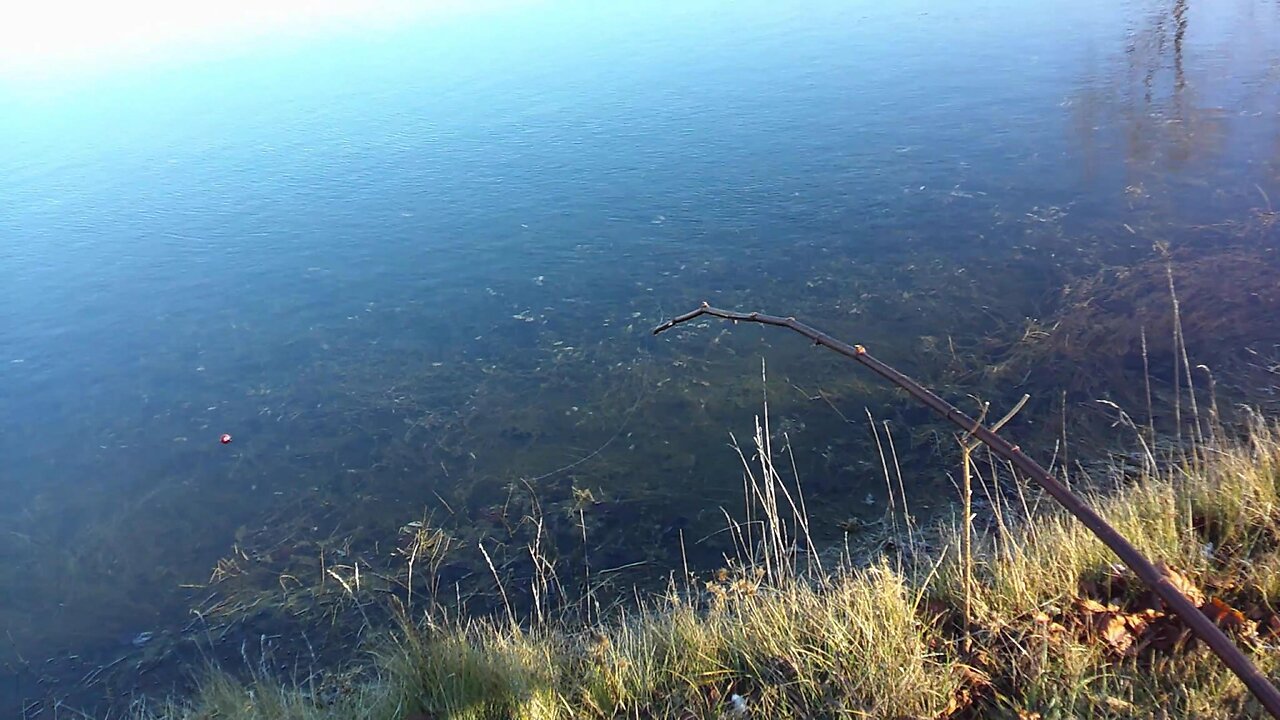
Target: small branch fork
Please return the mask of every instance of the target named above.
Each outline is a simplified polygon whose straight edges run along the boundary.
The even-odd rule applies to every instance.
[[[772,316],[756,312],[746,313],[718,309],[704,302],[699,308],[671,319],[654,328],[653,334],[657,335],[678,325],[704,316],[787,328],[809,339],[816,345],[828,348],[865,366],[989,447],[1035,481],[1067,510],[1080,521],[1165,602],[1168,607],[1239,677],[1272,717],[1280,719],[1280,693],[1231,640],[1179,590],[1173,585],[1165,574],[1079,497],[1011,443],[914,380],[874,357],[861,345],[850,345],[791,317]]]

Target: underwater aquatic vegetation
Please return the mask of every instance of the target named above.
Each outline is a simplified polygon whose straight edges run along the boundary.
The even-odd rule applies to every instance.
[[[843,563],[826,572],[764,573],[762,548],[753,546],[690,591],[676,587],[594,620],[566,617],[546,625],[434,613],[412,623],[402,616],[399,631],[374,646],[374,660],[362,675],[318,674],[300,682],[256,673],[247,685],[216,673],[190,705],[151,706],[135,713],[137,720],[219,718],[230,720],[403,720],[407,717],[560,719],[638,717],[730,717],[745,702],[748,716],[765,717],[1036,717],[1203,717],[1221,720],[1259,716],[1261,710],[1215,659],[1187,642],[1186,631],[1092,535],[1059,509],[1029,510],[1020,522],[978,536],[974,550],[973,614],[963,613],[959,524],[938,527],[938,545],[914,567],[884,557],[865,568]],[[1265,649],[1280,637],[1278,567],[1280,530],[1274,510],[1280,503],[1280,428],[1257,421],[1244,441],[1225,441],[1179,457],[1176,463],[1144,466],[1112,495],[1090,496],[1098,511],[1150,553],[1169,559],[1166,577],[1247,646],[1270,675],[1280,670],[1280,658]],[[792,523],[748,489],[753,518],[756,543],[771,543],[773,522]],[[804,539],[794,536],[788,555],[803,558]]]

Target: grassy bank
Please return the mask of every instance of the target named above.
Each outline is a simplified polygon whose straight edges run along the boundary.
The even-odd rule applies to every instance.
[[[989,499],[975,530],[971,563],[964,562],[964,523],[958,521],[887,544],[881,560],[859,567],[844,556],[818,554],[808,545],[802,497],[767,460],[766,433],[759,433],[756,459],[743,455],[754,518],[730,525],[741,549],[738,557],[710,577],[674,581],[668,593],[616,611],[599,622],[428,619],[403,623],[369,660],[368,671],[346,681],[328,678],[283,684],[266,676],[247,686],[215,672],[192,702],[140,711],[145,718],[425,720],[439,718],[993,717],[1238,718],[1262,713],[1238,681],[1140,586],[1084,528],[1030,494],[996,465],[975,465],[974,496]],[[1279,620],[1272,609],[1280,599],[1280,426],[1257,419],[1240,440],[1208,442],[1195,451],[1125,467],[1091,502],[1144,552],[1166,563],[1172,576],[1245,647],[1267,675],[1280,677]],[[899,505],[884,527],[907,523]]]

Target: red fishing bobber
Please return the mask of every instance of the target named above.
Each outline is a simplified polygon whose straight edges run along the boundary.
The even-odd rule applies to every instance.
[[[223,444],[230,444],[232,441],[232,435],[225,433],[220,436],[220,442]]]

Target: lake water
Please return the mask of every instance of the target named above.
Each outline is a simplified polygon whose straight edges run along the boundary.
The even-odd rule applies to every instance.
[[[1096,389],[1050,362],[1025,361],[1004,381],[991,371],[1074,302],[1070,287],[1110,293],[1168,242],[1190,285],[1183,302],[1217,314],[1218,293],[1246,292],[1228,327],[1192,322],[1188,342],[1245,349],[1221,361],[1265,370],[1280,354],[1274,303],[1280,176],[1280,3],[1258,1],[819,2],[519,3],[441,17],[424,14],[378,30],[247,41],[231,49],[39,82],[0,81],[0,712],[180,687],[182,643],[205,641],[237,658],[311,607],[209,623],[236,591],[270,605],[301,591],[281,577],[325,573],[299,560],[383,568],[409,520],[447,528],[460,546],[445,583],[489,597],[475,544],[482,542],[519,586],[528,515],[546,514],[546,548],[571,567],[594,567],[619,586],[660,581],[681,561],[681,539],[697,568],[714,568],[725,537],[710,537],[741,502],[743,476],[728,433],[747,442],[761,408],[760,358],[767,360],[773,429],[787,432],[824,541],[838,540],[835,519],[883,514],[887,491],[867,417],[892,421],[918,516],[948,506],[947,455],[923,417],[858,370],[775,331],[708,324],[652,338],[651,327],[700,303],[797,315],[916,373],[957,399],[1036,397],[1014,432],[1030,433],[1089,404]],[[1093,345],[1082,374],[1140,384],[1124,354]],[[1106,307],[1118,325],[1141,315],[1143,297],[1118,291]],[[316,637],[333,652],[352,646],[350,636]]]

